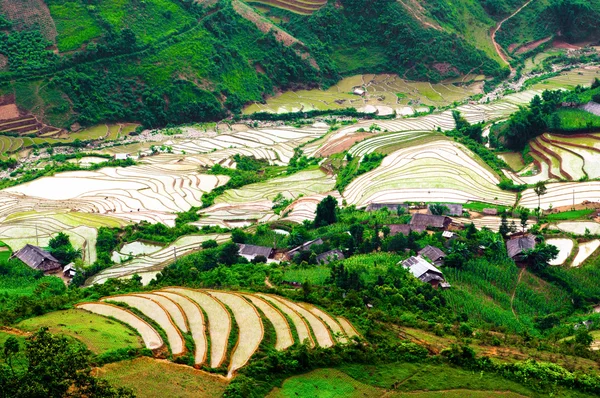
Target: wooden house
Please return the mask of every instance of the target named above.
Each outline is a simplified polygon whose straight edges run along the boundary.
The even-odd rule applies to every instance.
[[[410,225],[412,229],[418,228],[424,230],[428,228],[439,229],[445,230],[449,227],[452,222],[451,218],[446,216],[442,216],[427,214],[422,214],[418,213],[414,214],[410,222]]]
[[[238,244],[239,250],[239,255],[251,261],[259,256],[263,256],[268,260],[272,255],[274,250],[270,247],[258,246],[254,245],[242,244]]]
[[[305,251],[309,251],[312,246],[315,245],[321,245],[324,243],[322,239],[321,238],[317,238],[317,239],[303,243],[303,244],[292,249],[287,252],[285,256],[288,260],[292,260],[294,256],[298,253]]]
[[[33,269],[41,271],[45,273],[56,273],[62,271],[62,266],[60,262],[48,252],[39,247],[28,244],[14,253],[11,258],[17,258]]]
[[[444,203],[440,205],[447,207],[448,208],[448,212],[444,215],[461,217],[463,214],[463,206],[460,204],[446,204]],[[431,214],[431,205],[430,203],[427,207],[429,214]]]
[[[428,245],[418,252],[418,255],[422,257],[427,258],[431,261],[436,265],[442,265],[446,256],[444,252],[438,248],[430,245]]]
[[[536,244],[534,236],[530,235],[524,235],[517,237],[513,238],[507,241],[506,244],[508,256],[516,262],[521,262],[525,260],[523,252],[535,248]]]
[[[345,259],[345,257],[342,252],[342,251],[338,249],[334,249],[323,253],[318,255],[317,258],[317,263],[322,264],[327,264],[332,261]]]
[[[439,286],[445,288],[451,287],[447,282],[446,282],[442,272],[432,264],[420,256],[412,256],[402,262],[402,266],[407,269],[416,278],[425,283],[428,283],[435,288]]]

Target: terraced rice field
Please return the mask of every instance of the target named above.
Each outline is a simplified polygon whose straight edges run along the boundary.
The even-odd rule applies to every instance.
[[[500,182],[498,176],[484,164],[475,160],[476,156],[463,146],[451,141],[438,140],[425,144],[412,146],[392,153],[386,157],[378,168],[360,176],[349,185],[342,195],[348,203],[361,207],[373,202],[403,203],[409,201],[465,203],[471,201],[508,205],[514,204],[515,194],[500,190],[496,185]]]
[[[229,234],[211,234],[207,235],[189,235],[180,238],[168,246],[156,252],[134,258],[133,260],[119,264],[103,270],[86,281],[86,285],[97,284],[103,283],[110,278],[121,278],[130,277],[135,274],[139,274],[151,272],[157,272],[161,270],[178,256],[181,256],[201,249],[202,242],[213,239],[220,243],[224,242],[229,239]]]
[[[467,85],[457,84],[458,82],[449,81],[436,84],[425,82],[413,82],[405,80],[394,74],[370,75],[349,76],[327,90],[314,89],[308,90],[289,91],[268,99],[265,104],[256,103],[244,108],[244,114],[251,114],[257,112],[265,112],[280,113],[332,109],[355,108],[362,111],[378,111],[380,115],[395,113],[402,115],[413,115],[416,109],[424,105],[437,107],[449,105],[456,101],[462,101],[471,96],[482,92],[482,85],[481,81]],[[354,88],[363,88],[366,92],[364,96],[353,95]]]
[[[332,196],[338,200],[338,204],[342,205],[342,197],[337,190],[327,193],[303,197],[298,199],[288,206],[282,213],[285,216],[281,219],[301,224],[302,224],[305,219],[310,221],[314,220],[317,206],[326,196]]]
[[[549,264],[552,265],[560,265],[564,264],[567,259],[571,254],[574,246],[573,240],[564,238],[558,238],[554,239],[546,239],[546,244],[553,245],[559,249],[559,253],[556,259],[550,261]]]
[[[460,222],[464,225],[467,225],[473,223],[477,229],[481,229],[485,227],[495,232],[498,232],[501,224],[501,217],[495,216],[482,216],[484,217],[472,218],[453,218],[453,221]],[[514,218],[508,218],[507,220],[510,225],[513,221],[517,227],[521,229],[520,219]],[[525,229],[528,229],[536,223],[532,220],[528,220],[527,224]]]
[[[591,181],[587,182],[583,182],[555,183],[547,184],[547,193],[540,198],[540,204],[542,209],[548,209],[551,207],[570,206],[580,204],[585,201],[596,202],[600,202],[600,181]],[[538,207],[538,198],[533,189],[529,188],[522,193],[522,197],[519,203],[522,206],[530,209],[534,209]]]
[[[538,137],[530,143],[531,152],[534,157],[536,166],[540,169],[544,168],[548,170],[548,176],[551,178],[567,180],[578,180],[584,177],[594,179],[600,177],[600,163],[596,160],[600,153],[600,134],[582,134],[566,135],[550,134],[546,133]]]
[[[193,206],[201,206],[201,194],[226,183],[230,177],[200,174],[193,166],[181,165],[155,164],[151,165],[132,166],[125,168],[105,168],[95,171],[81,171],[65,172],[50,177],[46,177],[3,190],[1,193],[11,195],[4,200],[13,200],[19,203],[11,208],[20,211],[19,206],[29,208],[28,202],[47,202],[45,206],[59,207],[85,213],[108,214],[127,221],[141,221],[160,222],[173,226],[176,212],[186,211]],[[60,186],[59,190],[53,188]]]
[[[254,3],[263,4],[278,8],[284,9],[290,11],[294,13],[305,15],[309,15],[313,13],[322,7],[327,3],[327,0],[250,0],[249,3]]]
[[[578,252],[570,266],[577,267],[584,263],[600,246],[600,240],[597,239],[583,243],[579,243]]]
[[[303,341],[307,339],[312,343],[324,347],[330,347],[335,344],[347,342],[349,337],[358,335],[353,326],[345,319],[332,317],[324,311],[308,304],[298,303],[273,295],[228,292],[211,290],[195,290],[184,288],[167,288],[163,290],[136,294],[136,293],[103,298],[104,302],[78,304],[77,307],[93,313],[111,317],[129,325],[140,333],[147,347],[156,350],[163,347],[163,342],[158,333],[140,317],[123,308],[108,304],[112,302],[121,302],[137,309],[163,329],[167,336],[167,341],[172,353],[181,352],[185,349],[181,341],[182,325],[189,328],[195,344],[195,361],[198,366],[206,362],[212,369],[220,366],[228,359],[228,376],[232,377],[236,370],[246,365],[263,340],[264,328],[263,322],[270,322],[277,335],[276,350],[283,350],[298,342],[294,340],[294,335]],[[237,340],[234,348],[228,351],[228,341],[233,321],[237,327]],[[206,354],[207,347],[210,347],[210,358]],[[262,319],[258,310],[265,315]],[[292,333],[292,326],[296,333]]]
[[[572,233],[578,235],[585,235],[588,230],[593,235],[600,234],[600,224],[594,222],[588,221],[575,221],[571,222],[561,222],[556,225],[559,230],[566,232]]]

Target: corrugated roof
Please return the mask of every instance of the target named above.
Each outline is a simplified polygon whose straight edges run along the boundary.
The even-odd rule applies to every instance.
[[[444,228],[446,222],[450,223],[451,221],[450,217],[436,215],[424,214],[417,213],[413,215],[410,223],[411,227],[420,227],[425,228],[429,227],[436,228]]]
[[[292,249],[287,252],[287,256],[291,256],[298,252],[302,251],[306,251],[310,249],[313,245],[321,245],[323,244],[323,240],[321,238],[317,238],[317,239],[303,243],[303,244]]]
[[[429,245],[417,253],[422,257],[426,257],[432,261],[436,261],[441,258],[444,258],[446,255],[443,251],[436,247]]]
[[[337,249],[335,249],[323,253],[317,256],[317,261],[318,263],[329,264],[331,258],[332,262],[337,256],[337,260],[342,260],[345,258],[341,250]]]
[[[23,248],[17,251],[12,256],[18,258],[30,267],[37,270],[45,271],[53,271],[62,267],[59,261],[48,252],[36,246],[26,244]]]
[[[245,256],[263,256],[267,258],[271,255],[273,249],[269,247],[257,246],[256,245],[238,244],[239,250],[239,254]]]
[[[443,280],[443,276],[442,272],[433,265],[426,260],[420,256],[412,256],[402,262],[402,265],[410,271],[416,278],[421,279],[428,273],[432,273],[441,277],[440,281]],[[435,280],[436,278],[431,277]]]

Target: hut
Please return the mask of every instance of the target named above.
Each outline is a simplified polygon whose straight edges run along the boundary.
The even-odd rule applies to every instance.
[[[263,256],[267,259],[269,259],[273,253],[273,249],[269,247],[260,246],[244,244],[238,244],[239,250],[239,255],[251,261],[259,256]]]
[[[321,238],[317,238],[317,239],[303,243],[303,244],[292,249],[287,252],[285,256],[288,260],[291,260],[296,254],[301,252],[310,250],[310,248],[314,245],[321,245],[324,243],[322,239]]]
[[[418,252],[419,256],[427,258],[431,261],[436,265],[442,265],[446,256],[444,252],[438,248],[430,245],[429,245],[424,248]]]
[[[518,237],[514,238],[507,241],[506,244],[508,256],[516,262],[521,262],[525,260],[523,252],[535,248],[536,244],[534,236],[530,235],[525,235]]]
[[[76,271],[75,266],[73,262],[72,262],[68,264],[63,268],[63,276],[68,278],[72,278],[76,275]]]
[[[23,248],[15,252],[10,258],[17,258],[30,267],[30,268],[48,273],[54,273],[62,271],[62,264],[53,256],[48,252],[39,247],[28,244],[26,244]]]
[[[462,216],[463,212],[463,206],[460,204],[449,204],[443,203],[440,205],[447,207],[448,211],[445,215],[451,216],[455,216],[459,217]],[[429,214],[433,214],[431,212],[431,205],[430,203],[427,207]]]
[[[334,249],[323,253],[318,255],[317,258],[317,263],[322,264],[328,264],[330,261],[341,260],[345,259],[345,257],[342,252],[342,251],[338,249]]]
[[[429,283],[434,287],[440,286],[446,288],[450,286],[445,280],[441,271],[422,257],[420,256],[412,256],[402,262],[402,266],[407,269],[416,278],[425,283]]]
[[[411,229],[421,228],[420,229],[424,230],[428,228],[441,229],[447,229],[452,222],[452,218],[445,216],[440,216],[436,215],[424,214],[416,213],[418,214],[414,214],[410,222]]]

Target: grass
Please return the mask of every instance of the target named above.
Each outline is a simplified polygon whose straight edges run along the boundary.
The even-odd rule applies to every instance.
[[[140,338],[133,330],[118,322],[105,317],[93,314],[83,310],[75,309],[54,312],[23,321],[17,325],[21,329],[29,331],[35,331],[41,327],[48,327],[50,332],[55,333],[59,333],[70,336],[80,341],[84,344],[93,352],[98,354],[118,349],[131,347],[142,348],[142,343]]]
[[[600,117],[580,109],[560,109],[555,112],[560,121],[559,126],[560,130],[577,130],[595,128],[600,128]]]
[[[506,162],[514,172],[524,169],[525,165],[523,158],[521,154],[517,152],[506,152],[497,155]]]
[[[496,205],[480,202],[471,202],[469,203],[463,204],[463,208],[469,210],[471,210],[477,212],[483,212],[484,209],[493,209],[493,208],[497,209],[500,214],[503,211],[507,210],[511,207],[506,206]]]
[[[287,379],[283,384],[281,388],[276,388],[266,397],[271,398],[304,397],[318,397],[325,398],[342,397],[353,398],[375,396],[382,396],[384,392],[378,388],[367,385],[356,380],[341,371],[334,369],[318,369],[303,375],[297,376]]]
[[[327,266],[310,266],[312,267],[305,268],[295,267],[286,269],[283,276],[283,280],[288,281],[293,281],[303,283],[308,280],[311,284],[320,285],[324,284],[326,280],[330,275],[330,268]]]
[[[102,31],[100,27],[89,13],[85,6],[77,1],[65,1],[60,4],[53,3],[49,5],[50,12],[55,22],[58,34],[57,39],[57,43],[58,49],[62,52],[76,50],[80,48],[83,44],[101,35]]]
[[[593,209],[584,209],[580,210],[575,210],[558,213],[549,214],[545,217],[550,221],[574,220],[585,218],[591,214],[592,214],[596,211]]]
[[[113,386],[132,388],[136,396],[150,398],[175,397],[188,398],[204,398],[221,397],[227,385],[226,381],[221,377],[209,374],[184,365],[180,365],[161,360],[157,360],[145,357],[141,357],[133,360],[129,360],[107,365],[97,370],[96,376],[108,380]]]

